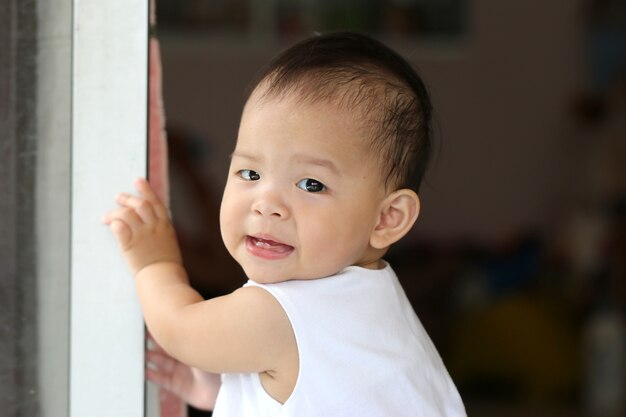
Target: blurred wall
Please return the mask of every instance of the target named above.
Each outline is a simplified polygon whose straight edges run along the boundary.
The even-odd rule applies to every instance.
[[[571,180],[569,173],[577,156],[572,137],[573,121],[568,111],[572,97],[584,87],[584,73],[581,46],[581,0],[527,1],[508,1],[470,0],[469,37],[459,44],[389,43],[416,64],[430,87],[438,116],[441,147],[422,193],[422,215],[414,234],[416,238],[448,241],[468,238],[486,243],[501,241],[521,230],[537,230],[550,223],[571,196],[568,186]],[[251,41],[226,39],[178,37],[164,33],[161,37],[163,49],[165,103],[170,126],[183,126],[196,135],[210,139],[210,149],[206,166],[207,173],[219,195],[225,179],[229,153],[234,145],[245,87],[257,69],[278,51],[290,43],[263,40]]]
[[[605,391],[606,381],[593,380],[593,355],[587,345],[611,346],[588,335],[606,290],[624,307],[623,226],[612,226],[605,210],[610,192],[623,197],[626,187],[625,94],[614,90],[609,116],[595,123],[581,112],[581,103],[593,88],[588,68],[585,0],[522,1],[470,0],[468,36],[458,42],[384,40],[415,64],[430,88],[437,115],[436,129],[439,146],[422,192],[422,214],[410,238],[402,240],[394,265],[420,317],[447,362],[472,415],[579,416],[572,407],[593,404],[588,393]],[[212,295],[237,287],[235,265],[229,265],[217,229],[217,208],[236,135],[246,87],[258,69],[293,39],[192,36],[160,32],[163,50],[164,88],[172,161],[177,147],[187,146],[187,160],[172,167],[172,209],[194,284]],[[479,407],[482,400],[511,401],[508,407]],[[568,407],[545,410],[546,403],[567,400]],[[487,386],[481,378],[495,371],[496,378]],[[597,271],[607,269],[606,283],[597,279]],[[215,277],[207,278],[206,269],[219,269]],[[531,404],[518,411],[515,399]],[[619,370],[619,359],[604,365]],[[209,192],[205,194],[198,182],[205,182]],[[199,207],[188,200],[203,200]],[[535,233],[541,239],[524,239]],[[611,251],[605,242],[614,240]]]

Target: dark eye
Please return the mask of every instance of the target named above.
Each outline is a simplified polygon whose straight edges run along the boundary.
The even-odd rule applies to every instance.
[[[308,192],[320,192],[325,190],[327,188],[322,183],[314,179],[307,178],[301,180],[296,184],[298,188]]]
[[[260,179],[260,176],[256,171],[244,169],[245,170],[240,170],[238,173],[240,177],[247,181],[256,181]]]

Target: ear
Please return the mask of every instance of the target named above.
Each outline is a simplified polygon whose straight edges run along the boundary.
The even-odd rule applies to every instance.
[[[387,196],[381,205],[378,222],[372,232],[370,239],[370,245],[377,249],[384,249],[388,247],[399,240],[408,233],[414,224],[418,217],[420,209],[420,203],[419,198],[414,191],[407,189],[400,189]]]

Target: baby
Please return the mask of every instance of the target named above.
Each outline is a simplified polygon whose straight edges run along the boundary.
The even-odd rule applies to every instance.
[[[463,403],[436,350],[414,312],[390,265],[382,259],[390,247],[412,229],[421,205],[417,193],[429,158],[431,105],[425,85],[409,64],[396,53],[368,36],[351,33],[337,33],[307,38],[281,54],[262,72],[245,105],[222,202],[220,220],[223,241],[250,281],[230,295],[206,300],[190,287],[168,212],[145,180],[136,180],[138,195],[121,194],[116,198],[120,207],[104,216],[136,280],[137,291],[148,328],[161,347],[148,355],[158,369],[148,370],[148,376],[196,406],[214,410],[214,416],[465,416]]]

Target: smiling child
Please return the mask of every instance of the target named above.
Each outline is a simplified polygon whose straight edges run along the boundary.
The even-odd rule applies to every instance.
[[[411,231],[420,211],[418,193],[431,148],[431,102],[422,80],[405,60],[385,46],[367,36],[351,33],[334,33],[305,39],[275,58],[261,74],[246,103],[222,201],[220,220],[223,241],[250,281],[231,294],[206,301],[190,287],[168,213],[145,180],[137,180],[138,195],[121,194],[116,198],[120,207],[105,216],[135,279],[147,326],[160,347],[148,355],[156,368],[148,371],[149,377],[198,407],[214,409],[214,416],[466,416],[462,401],[435,348],[415,314],[390,265],[383,259],[389,247]]]

